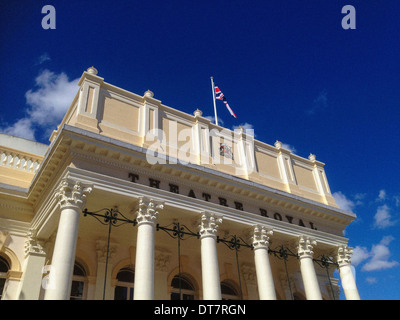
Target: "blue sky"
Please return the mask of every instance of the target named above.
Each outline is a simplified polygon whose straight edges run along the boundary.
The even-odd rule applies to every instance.
[[[232,118],[222,103],[218,101],[218,115],[227,129],[242,125],[253,128],[257,139],[273,145],[276,140],[282,141],[298,155],[305,157],[312,153],[324,163],[331,189],[341,207],[356,212],[357,218],[346,230],[345,234],[354,250],[353,259],[358,287],[362,299],[400,299],[400,254],[399,250],[400,176],[400,62],[399,1],[353,0],[301,1],[291,0],[269,1],[83,1],[0,1],[0,70],[1,78],[0,101],[0,131],[48,143],[49,134],[55,129],[76,91],[77,80],[88,67],[95,66],[105,81],[139,94],[150,89],[163,104],[191,113],[198,108],[207,116],[213,116],[210,75],[221,89],[238,118]],[[52,4],[56,10],[56,29],[42,29],[42,6]],[[356,8],[356,29],[342,29],[342,7],[348,4]]]

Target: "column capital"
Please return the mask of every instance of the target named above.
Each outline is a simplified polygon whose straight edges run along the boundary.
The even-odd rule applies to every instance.
[[[254,249],[265,248],[263,249],[268,249],[269,245],[269,239],[273,234],[273,230],[264,226],[260,225],[254,225],[253,230],[252,243],[254,247]]]
[[[63,179],[60,184],[56,192],[56,196],[59,202],[62,210],[63,208],[73,207],[79,210],[82,210],[85,204],[87,194],[91,193],[92,187],[88,186],[84,186],[81,182],[77,181],[72,181],[67,179]]]
[[[202,212],[201,217],[199,228],[200,228],[200,237],[203,238],[208,237],[212,237],[216,238],[219,224],[222,223],[222,217],[213,213],[206,212]]]
[[[349,247],[346,245],[341,245],[337,247],[337,262],[339,266],[340,267],[346,265],[350,265],[351,263],[351,256],[353,252],[353,248]]]
[[[298,248],[298,254],[300,258],[300,259],[305,257],[312,258],[314,253],[313,251],[313,247],[317,245],[317,244],[316,240],[310,237],[301,235],[303,236],[299,236],[298,241],[298,245],[297,250]]]
[[[161,211],[164,207],[164,202],[162,201],[156,200],[146,197],[139,197],[139,203],[137,211],[136,210],[137,215],[136,219],[138,223],[138,225],[145,224],[152,224],[154,225],[157,221],[158,216]]]

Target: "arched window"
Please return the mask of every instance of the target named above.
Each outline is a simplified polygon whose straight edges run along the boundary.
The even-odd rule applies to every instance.
[[[86,272],[82,265],[76,262],[75,262],[73,274],[73,278],[70,297],[70,300],[82,300],[85,292]]]
[[[132,267],[125,267],[121,269],[120,270],[117,275],[117,283],[115,289],[114,296],[114,300],[133,300],[134,288],[134,271]]]
[[[179,275],[177,275],[172,279],[171,284],[171,300],[194,300],[195,296],[195,288],[192,282],[186,277],[181,275],[181,277],[179,280]]]
[[[233,284],[228,281],[225,280],[221,282],[221,292],[222,300],[239,300],[239,294],[237,290]]]
[[[7,277],[7,274],[10,268],[9,262],[4,258],[1,255],[0,257],[0,301],[2,298],[4,289]]]

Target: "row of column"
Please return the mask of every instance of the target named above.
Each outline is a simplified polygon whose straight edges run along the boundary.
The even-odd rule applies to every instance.
[[[46,288],[45,299],[54,300],[68,300],[70,295],[78,231],[79,220],[86,196],[92,190],[77,183],[72,185],[64,180],[59,190],[58,195],[61,208],[61,212],[51,265],[51,277],[52,284]],[[150,300],[154,298],[154,271],[155,227],[159,213],[163,208],[163,203],[144,197],[140,197],[136,220],[138,224],[136,252],[134,300]],[[217,235],[218,225],[222,222],[222,218],[212,213],[204,212],[201,217],[199,229],[201,244],[202,287],[203,287],[203,300],[221,300],[221,295],[217,249]],[[260,225],[255,225],[253,231],[253,241],[255,265],[260,300],[275,300],[276,296],[273,277],[268,253],[270,236],[273,234],[272,230]],[[322,299],[321,293],[313,263],[313,247],[317,243],[308,237],[300,236],[298,244],[298,254],[300,262],[300,268],[307,299]],[[346,299],[360,299],[350,265],[351,249],[346,246],[339,246],[338,251],[338,261],[341,280]]]

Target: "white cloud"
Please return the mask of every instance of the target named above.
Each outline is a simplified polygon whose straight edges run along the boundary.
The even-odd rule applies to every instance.
[[[389,259],[391,254],[388,245],[395,239],[391,236],[387,236],[382,239],[380,243],[372,246],[370,253],[369,253],[371,257],[369,261],[363,266],[362,270],[367,271],[374,271],[392,268],[400,264],[396,261],[389,261]]]
[[[358,193],[356,194],[355,194],[354,198],[356,202],[355,201],[355,205],[362,205],[365,203],[363,202],[366,197],[367,194],[365,193]]]
[[[209,120],[210,120],[211,123],[215,124],[215,116],[205,116],[203,117]],[[219,126],[223,126],[224,125],[224,121],[219,117],[218,118],[218,124]]]
[[[328,103],[327,93],[325,89],[323,92],[322,90],[314,100],[312,105],[306,112],[311,115],[315,113],[319,110],[324,109],[327,107]]]
[[[2,130],[4,133],[15,136],[20,137],[31,140],[35,140],[35,131],[32,127],[32,123],[30,119],[26,118],[22,118],[24,119],[20,119],[12,125]]]
[[[365,247],[356,246],[353,250],[353,255],[352,253],[351,261],[352,265],[356,266],[358,265],[370,257],[370,255],[367,248]]]
[[[18,120],[14,124],[2,129],[3,132],[33,140],[35,136],[36,129],[43,130],[45,135],[49,135],[54,128],[59,124],[78,90],[78,83],[79,79],[75,79],[70,81],[65,73],[61,73],[57,74],[46,69],[41,72],[35,79],[35,87],[27,91],[25,95],[28,107],[26,110],[26,117]]]
[[[372,284],[377,283],[377,279],[373,277],[367,277],[366,280],[369,284]]]
[[[376,200],[382,201],[386,199],[386,191],[383,189],[379,191],[378,199]]]
[[[254,137],[255,137],[254,131],[254,127],[253,125],[246,122],[246,123],[238,125],[239,126],[233,126],[233,130],[239,129],[241,127],[243,128],[245,133]]]
[[[392,226],[396,223],[392,219],[392,217],[390,213],[390,208],[385,204],[386,205],[379,206],[376,213],[374,217],[374,227],[381,229],[391,226]]]
[[[36,88],[27,91],[25,95],[27,104],[33,107],[27,111],[32,121],[40,125],[44,125],[48,123],[53,123],[61,118],[62,118],[78,90],[77,84],[79,79],[69,81],[67,75],[64,73],[56,74],[48,70],[44,70],[36,79]]]
[[[295,154],[297,151],[294,146],[291,145],[286,143],[282,143],[282,148],[286,149]]]
[[[48,53],[43,53],[37,60],[35,64],[36,65],[40,65],[47,61],[51,60],[51,59]]]
[[[354,209],[355,205],[355,203],[351,200],[346,197],[342,192],[338,191],[333,193],[333,196],[338,206],[343,210],[350,212]]]
[[[393,198],[395,202],[395,206],[398,207],[400,206],[400,196],[396,195],[393,197]]]

